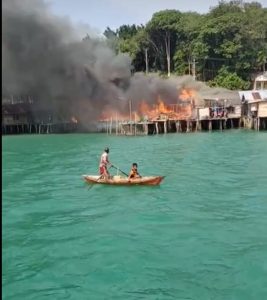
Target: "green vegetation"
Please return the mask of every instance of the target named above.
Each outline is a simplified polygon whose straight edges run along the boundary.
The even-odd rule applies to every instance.
[[[241,1],[220,1],[217,6],[213,8],[206,14],[200,14],[193,12],[182,12],[175,10],[166,10],[155,13],[145,26],[129,25],[123,25],[114,31],[109,28],[103,33],[107,38],[107,42],[116,52],[128,53],[132,59],[135,72],[142,71],[156,72],[167,75],[173,73],[178,75],[189,74],[195,75],[198,80],[206,81],[213,86],[221,86],[231,89],[243,89],[248,87],[254,75],[265,70],[267,62],[267,9],[257,2],[245,3]]]

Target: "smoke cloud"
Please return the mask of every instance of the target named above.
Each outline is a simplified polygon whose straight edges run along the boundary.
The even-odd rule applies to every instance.
[[[138,73],[131,76],[131,59],[125,54],[116,55],[106,44],[103,38],[95,38],[91,32],[87,39],[82,40],[78,27],[74,25],[67,19],[53,15],[44,1],[40,0],[2,0],[3,11],[2,16],[2,97],[10,97],[10,95],[30,96],[36,100],[39,108],[52,109],[55,113],[63,118],[74,116],[82,122],[86,123],[99,117],[105,108],[119,109],[123,111],[128,109],[128,98],[133,101],[133,109],[137,108],[140,101],[145,100],[149,103],[155,103],[159,95],[168,103],[177,103],[177,97],[180,90],[184,88],[193,88],[199,91],[212,92],[204,84],[195,82],[190,76],[176,77],[165,80],[155,75],[146,76]],[[219,94],[213,90],[212,94]]]

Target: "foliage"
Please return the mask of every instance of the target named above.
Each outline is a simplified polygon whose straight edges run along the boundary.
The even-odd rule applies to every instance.
[[[199,14],[195,12],[182,12],[175,10],[165,10],[155,13],[145,26],[129,25],[122,25],[115,32],[108,27],[104,34],[107,38],[108,42],[115,51],[128,53],[131,57],[135,71],[146,71],[146,52],[149,71],[157,72],[166,74],[170,71],[177,74],[193,74],[193,61],[196,61],[195,67],[197,79],[208,81],[212,84],[226,86],[231,88],[243,86],[247,86],[246,82],[251,80],[255,74],[265,70],[267,63],[267,9],[257,2],[245,2],[241,1],[221,1],[206,14]],[[228,77],[223,80],[224,75]]]
[[[226,67],[222,67],[219,71],[217,76],[211,81],[209,83],[210,86],[215,87],[223,87],[231,90],[235,90],[240,89],[238,90],[248,89],[250,85],[250,83],[245,81],[238,76],[235,72],[233,73],[229,72],[227,68]]]

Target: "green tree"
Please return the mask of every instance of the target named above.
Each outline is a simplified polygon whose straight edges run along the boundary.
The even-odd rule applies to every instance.
[[[105,33],[109,42],[117,51],[126,52],[131,56],[135,71],[153,70],[169,74],[172,70],[177,74],[193,74],[192,62],[196,60],[197,79],[206,81],[213,80],[224,66],[230,74],[235,74],[244,81],[250,81],[256,73],[266,70],[267,50],[267,9],[257,2],[245,3],[241,1],[221,1],[206,14],[200,14],[193,12],[182,13],[176,10],[167,10],[156,12],[145,26],[129,25],[122,25],[115,32],[108,27]]]
[[[147,31],[149,39],[153,44],[156,51],[156,55],[159,60],[159,64],[162,71],[165,70],[167,65],[167,72],[169,77],[171,70],[172,59],[175,49],[177,38],[180,19],[182,14],[176,10],[165,10],[153,14],[152,18],[145,27]],[[165,62],[164,56],[166,56],[166,60]]]
[[[177,33],[178,34],[176,44],[176,51],[173,58],[175,71],[178,74],[186,74],[184,73],[192,74],[192,64],[194,59],[198,59],[198,65],[204,57],[205,58],[207,51],[206,47],[198,40],[199,28],[201,28],[204,18],[200,14],[193,12],[186,12],[181,15],[179,26]]]
[[[262,9],[261,4],[254,3],[242,5],[242,1],[233,1],[227,2],[221,1],[218,6],[212,9],[206,16],[206,21],[200,31],[200,39],[202,43],[207,45],[209,49],[208,54],[208,59],[205,66],[208,70],[214,70],[206,77],[210,78],[214,77],[222,66],[227,66],[230,72],[236,72],[238,76],[246,80],[250,79],[250,75],[254,70],[259,71],[259,63],[262,67],[264,63],[266,44],[267,18],[266,9]]]
[[[223,87],[232,90],[234,90],[241,89],[239,90],[248,89],[250,85],[250,83],[245,81],[241,78],[234,72],[234,73],[228,71],[227,67],[222,67],[219,71],[217,76],[211,81],[209,83],[210,86],[215,87]]]

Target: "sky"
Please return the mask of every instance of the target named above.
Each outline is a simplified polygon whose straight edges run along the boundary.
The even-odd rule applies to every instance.
[[[93,29],[101,33],[109,26],[113,30],[124,24],[137,24],[135,25],[145,24],[149,21],[154,13],[160,10],[169,9],[176,9],[182,12],[189,11],[195,11],[201,13],[207,13],[211,7],[217,6],[219,1],[217,0],[167,0],[47,0],[51,10],[54,14],[67,17],[74,23],[87,24]],[[267,7],[267,0],[258,0],[257,2],[261,3],[263,7]]]

